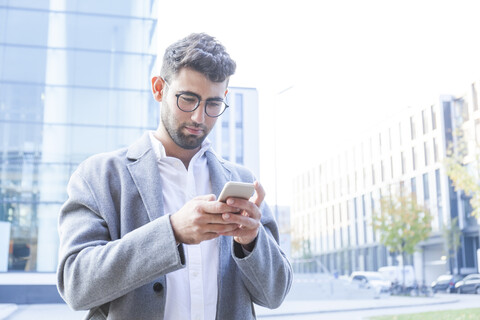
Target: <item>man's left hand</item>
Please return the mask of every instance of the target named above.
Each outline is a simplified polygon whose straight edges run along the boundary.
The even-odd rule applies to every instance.
[[[226,203],[230,206],[241,210],[241,214],[229,213],[224,213],[222,216],[225,221],[238,224],[238,228],[230,232],[221,234],[227,236],[233,236],[235,241],[243,246],[247,251],[252,251],[254,246],[254,242],[258,234],[258,230],[260,226],[261,212],[259,208],[265,197],[265,192],[259,181],[254,182],[256,192],[253,197],[249,200],[237,198],[229,198]]]

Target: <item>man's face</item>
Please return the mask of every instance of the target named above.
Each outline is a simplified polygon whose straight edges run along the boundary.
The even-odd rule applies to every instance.
[[[210,99],[224,99],[227,92],[227,80],[219,83],[210,81],[203,74],[188,68],[183,68],[169,81],[168,86],[164,84],[161,112],[161,120],[164,127],[175,144],[184,149],[195,149],[199,147],[212,129],[217,119],[207,116],[205,112],[205,100]],[[176,94],[180,93],[191,93],[199,96],[202,100],[198,108],[192,112],[184,112],[177,107],[177,99]]]

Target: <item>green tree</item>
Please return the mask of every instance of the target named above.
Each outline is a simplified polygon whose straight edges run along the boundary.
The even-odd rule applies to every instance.
[[[480,219],[480,188],[479,179],[480,175],[479,162],[480,153],[478,144],[477,143],[470,157],[470,171],[466,161],[468,154],[468,141],[465,137],[463,130],[457,129],[454,134],[456,142],[455,144],[450,144],[447,150],[447,156],[444,161],[446,172],[449,177],[452,181],[455,191],[463,191],[466,195],[470,197],[470,204],[472,208],[472,215],[478,219]]]
[[[449,225],[444,227],[443,231],[443,235],[445,243],[446,256],[448,257],[449,263],[450,273],[453,274],[454,260],[457,254],[457,250],[458,250],[461,244],[460,238],[462,233],[458,225],[458,217],[453,218],[455,219],[451,219],[451,220]],[[458,267],[457,270],[458,273]]]
[[[372,217],[372,223],[374,230],[378,232],[380,237],[380,241],[390,252],[402,255],[402,267],[404,267],[406,254],[412,254],[416,251],[418,243],[428,238],[431,232],[431,226],[432,216],[429,211],[423,206],[418,204],[415,196],[412,194],[408,195],[394,195],[382,197],[381,202],[381,211]],[[405,279],[402,279],[402,283],[404,287]]]

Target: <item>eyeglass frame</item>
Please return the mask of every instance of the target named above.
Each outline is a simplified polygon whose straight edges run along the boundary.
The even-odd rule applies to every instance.
[[[179,93],[175,94],[176,100],[177,108],[183,112],[187,112],[187,113],[196,111],[200,105],[201,102],[204,101],[206,102],[205,106],[204,111],[207,116],[212,118],[216,118],[222,115],[230,106],[226,103],[224,99],[220,100],[216,100],[210,99],[201,100],[201,98],[199,95],[192,92],[182,92],[184,93]],[[185,110],[179,107],[179,97],[185,94],[195,96],[198,100],[196,106],[191,110]],[[207,110],[207,106],[209,101],[213,101],[222,102],[225,106],[225,107],[222,112],[215,116],[212,116],[208,114]],[[164,78],[163,80],[170,89],[170,86],[167,81]]]

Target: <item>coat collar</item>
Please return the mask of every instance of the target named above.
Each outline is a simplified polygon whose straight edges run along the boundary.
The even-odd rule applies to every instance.
[[[161,216],[164,215],[164,206],[162,194],[162,188],[160,176],[156,160],[156,156],[149,140],[148,131],[143,136],[131,145],[128,149],[126,156],[130,162],[126,164],[129,171],[145,206],[150,222]]]
[[[135,142],[128,148],[126,156],[129,161],[127,167],[137,188],[145,206],[148,214],[151,221],[163,215],[164,213],[164,206],[162,194],[162,185],[156,159],[156,156],[150,141],[149,133],[145,132],[140,139]],[[231,180],[231,171],[224,166],[225,161],[216,155],[214,151],[210,148],[205,153],[209,170],[212,189],[212,192],[218,197],[225,183]]]

